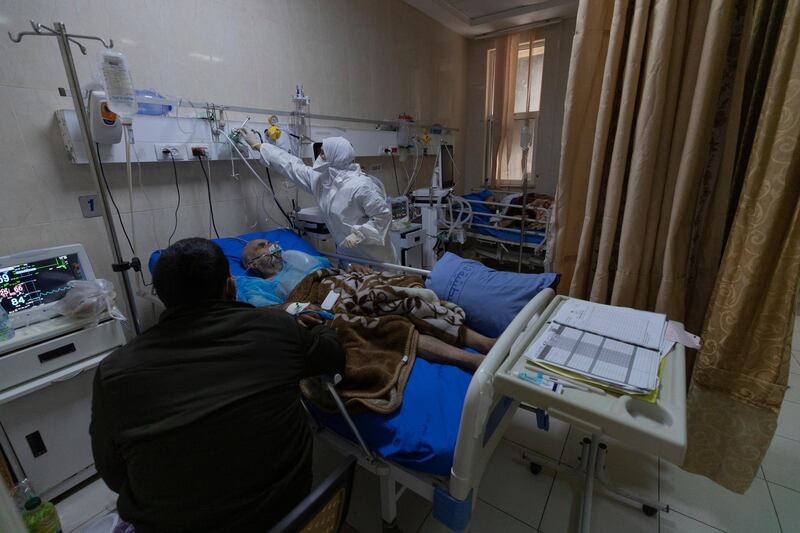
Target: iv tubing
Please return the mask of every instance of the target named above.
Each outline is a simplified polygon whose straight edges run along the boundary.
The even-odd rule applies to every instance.
[[[248,160],[244,156],[233,141],[228,136],[224,131],[220,131],[221,135],[230,143],[232,147],[243,161],[247,167],[256,178],[270,195],[272,197],[273,201],[278,202],[274,195],[271,191],[268,186],[250,164]],[[280,225],[281,228],[290,229],[283,225]]]

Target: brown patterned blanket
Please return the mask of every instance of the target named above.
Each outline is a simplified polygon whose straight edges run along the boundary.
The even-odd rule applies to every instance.
[[[340,295],[331,311],[336,315],[331,324],[336,330],[346,352],[346,365],[337,390],[349,409],[367,409],[382,413],[391,413],[400,406],[404,389],[416,357],[418,334],[429,334],[451,344],[463,344],[465,314],[461,308],[452,303],[439,301],[433,292],[425,288],[420,277],[382,273],[348,273],[334,269],[322,269],[309,274],[289,295],[286,302],[309,302],[320,306],[332,290]],[[335,412],[336,406],[322,382],[316,377],[301,382],[302,394],[324,409]]]

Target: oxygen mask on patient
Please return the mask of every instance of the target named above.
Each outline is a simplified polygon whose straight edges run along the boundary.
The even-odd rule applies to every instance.
[[[283,254],[280,245],[263,240],[253,241],[247,246],[253,245],[252,249],[246,254],[251,256],[245,263],[247,271],[251,271],[267,279],[273,277],[283,269]]]

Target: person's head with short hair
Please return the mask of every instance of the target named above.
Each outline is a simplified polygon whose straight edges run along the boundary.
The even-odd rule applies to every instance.
[[[187,238],[176,242],[161,252],[153,271],[153,283],[157,295],[167,308],[185,305],[195,305],[210,301],[224,299],[234,300],[236,296],[235,283],[230,273],[228,262],[221,248],[210,240],[202,238]]]
[[[248,242],[244,248],[241,257],[241,263],[248,271],[252,272],[261,277],[268,279],[274,276],[282,270],[283,264],[282,253],[279,246],[275,245],[269,241],[264,239],[255,239]]]

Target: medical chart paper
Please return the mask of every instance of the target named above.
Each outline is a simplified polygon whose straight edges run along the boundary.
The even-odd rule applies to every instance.
[[[575,299],[570,299],[563,304],[552,319],[552,322],[626,343],[657,351],[662,348],[662,343],[667,325],[666,315],[632,309],[593,303]]]
[[[647,394],[657,389],[659,381],[658,374],[661,360],[671,349],[674,344],[665,340],[666,316],[657,314],[591,303],[579,300],[569,300],[560,307],[546,327],[545,331],[526,350],[524,355],[531,363],[557,368],[609,388],[632,394]]]
[[[589,333],[551,322],[546,331],[523,353],[530,361],[550,365],[584,376],[590,380],[629,393],[640,394],[652,391],[658,386],[658,370],[661,357],[658,351],[647,349]]]

